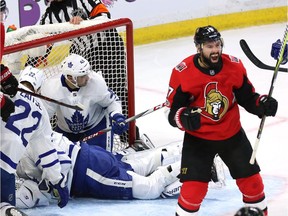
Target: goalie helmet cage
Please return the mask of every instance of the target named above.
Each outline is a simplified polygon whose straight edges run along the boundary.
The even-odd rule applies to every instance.
[[[133,34],[133,25],[131,19],[125,18],[111,20],[98,18],[92,20],[82,21],[80,25],[73,25],[69,23],[49,24],[43,26],[39,25],[24,27],[12,32],[6,34],[3,62],[9,67],[13,74],[17,74],[28,64],[43,69],[48,80],[61,74],[60,64],[65,57],[71,53],[75,53],[83,56],[89,61],[93,70],[102,74],[108,86],[120,97],[123,107],[123,114],[131,117],[135,115],[134,76],[134,57]],[[114,135],[114,144],[113,151],[120,150],[128,146],[133,144],[136,138],[136,132],[135,121],[129,123],[129,130],[122,136]],[[55,127],[57,119],[55,116],[51,120],[52,127]],[[94,47],[87,52],[88,47]]]

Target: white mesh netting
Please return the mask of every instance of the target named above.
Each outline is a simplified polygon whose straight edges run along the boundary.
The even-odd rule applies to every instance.
[[[129,79],[130,85],[128,85],[127,56],[131,54],[127,50],[128,43],[127,42],[126,25],[121,25],[113,26],[113,21],[101,17],[88,21],[84,21],[79,25],[75,25],[68,23],[52,24],[43,26],[39,25],[21,28],[15,31],[6,34],[5,46],[9,52],[3,56],[3,61],[10,69],[12,73],[16,74],[27,65],[31,65],[43,69],[47,79],[61,74],[60,68],[60,64],[65,57],[70,53],[75,53],[80,55],[87,59],[90,63],[92,68],[95,72],[100,72],[106,81],[108,86],[119,96],[122,101],[124,115],[134,114],[134,98],[128,99],[134,96],[134,89],[130,87],[134,85],[133,76]],[[134,135],[128,136],[131,132],[135,134],[135,125],[132,131],[131,124],[128,132],[120,137],[114,136],[114,151],[124,148],[135,141],[133,139]],[[52,127],[55,127],[58,118],[51,118]],[[100,30],[91,30],[94,26],[102,27],[104,23],[105,28]],[[133,109],[133,113],[128,111],[128,107]],[[130,43],[129,47],[134,45]],[[36,48],[37,41],[39,42]],[[133,73],[133,68],[130,72]]]

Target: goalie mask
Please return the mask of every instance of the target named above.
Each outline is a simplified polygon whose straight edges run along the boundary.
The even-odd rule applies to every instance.
[[[79,86],[77,82],[77,77],[82,77],[87,75],[91,72],[90,68],[91,68],[89,63],[86,59],[79,55],[76,54],[72,54],[67,57],[64,60],[61,65],[62,72],[66,79],[73,85],[78,88],[79,88]],[[72,79],[73,82],[70,81],[68,77],[69,75],[73,78]]]
[[[45,78],[44,72],[43,71],[38,69],[31,66],[26,66],[25,69],[20,72],[19,79],[19,83],[24,82],[24,81],[28,82],[33,86],[34,90],[34,92],[37,92],[41,86]]]

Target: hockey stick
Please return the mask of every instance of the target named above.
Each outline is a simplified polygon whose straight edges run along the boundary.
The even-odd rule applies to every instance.
[[[21,88],[17,88],[18,91],[34,96],[48,101],[51,102],[73,109],[82,111],[83,109],[83,105],[79,104],[75,105],[71,105],[58,101],[55,100],[45,96],[32,92],[26,90]]]
[[[280,51],[279,54],[279,56],[276,65],[273,75],[271,83],[270,88],[268,95],[268,97],[271,97],[273,92],[275,82],[277,77],[280,64],[282,62],[283,58],[284,50],[287,42],[288,36],[288,25],[286,25],[286,28]],[[259,143],[264,125],[266,117],[265,115],[264,115],[261,120],[257,135],[257,139],[256,139],[253,151],[249,162],[251,163],[249,164],[253,164],[255,163],[256,153],[258,149]]]
[[[128,123],[137,119],[153,112],[162,108],[166,105],[166,101],[165,103],[160,104],[152,108],[148,109],[147,110],[136,115],[126,119],[125,122]],[[109,127],[108,128],[101,130],[82,139],[82,141],[86,141],[91,139],[95,137],[103,134],[109,131],[113,128]]]
[[[241,39],[240,41],[240,45],[243,51],[248,58],[253,64],[261,69],[272,70],[274,71],[276,68],[277,67],[270,66],[265,64],[256,57],[253,53],[249,47],[247,43],[244,39]],[[288,68],[281,68],[279,67],[278,71],[287,72],[288,72]]]

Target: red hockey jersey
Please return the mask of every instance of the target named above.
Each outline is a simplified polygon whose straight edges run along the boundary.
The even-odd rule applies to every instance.
[[[200,138],[210,140],[224,140],[229,138],[236,134],[241,128],[239,108],[235,95],[235,91],[238,91],[237,95],[244,105],[246,100],[255,101],[255,90],[247,77],[246,69],[244,67],[241,61],[237,58],[226,54],[222,54],[222,68],[216,72],[211,70],[205,73],[196,66],[197,62],[197,56],[195,55],[190,56],[185,59],[173,69],[170,79],[169,86],[169,90],[167,96],[168,107],[170,108],[174,102],[172,109],[188,106],[199,107],[202,109],[201,116],[201,125],[200,129],[193,131],[186,131],[187,133]],[[183,95],[188,95],[189,97],[188,103],[183,101]],[[248,105],[253,103],[249,102]]]

